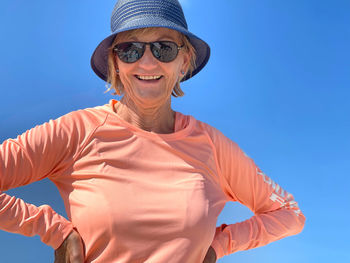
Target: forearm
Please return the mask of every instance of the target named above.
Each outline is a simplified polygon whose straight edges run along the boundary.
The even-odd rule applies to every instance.
[[[73,229],[72,223],[63,217],[59,215],[49,206],[45,205],[38,207],[34,205],[26,203],[22,200],[0,192],[0,229],[9,232],[21,234],[27,236],[39,235],[42,241],[55,249],[60,246],[63,241]]]
[[[211,246],[215,249],[218,258],[238,251],[251,249],[254,248],[259,247],[288,236],[300,233],[304,226],[305,218],[302,213],[296,214],[293,210],[282,208],[281,209],[261,214],[256,215],[245,221],[239,223],[228,225],[222,225],[217,228],[214,240]]]

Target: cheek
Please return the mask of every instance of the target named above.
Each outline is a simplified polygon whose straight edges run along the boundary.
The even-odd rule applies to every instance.
[[[130,90],[132,90],[132,84],[131,80],[132,76],[128,75],[123,72],[120,72],[119,75],[120,80],[124,88],[124,92],[129,93],[130,93]]]
[[[119,71],[118,75],[123,85],[125,86],[131,83],[133,76],[133,75],[129,73],[132,72],[132,64],[125,64],[118,61],[118,58],[117,61],[117,67]]]
[[[179,63],[175,63],[177,64],[171,66],[170,68],[170,66],[164,70],[167,70],[165,71],[169,79],[170,80],[174,82],[175,82],[179,79],[181,70],[181,65]]]
[[[173,72],[169,72],[168,77],[167,79],[166,77],[166,86],[168,91],[171,92],[172,92],[172,91],[179,79],[179,75],[178,75],[177,71],[171,71]]]

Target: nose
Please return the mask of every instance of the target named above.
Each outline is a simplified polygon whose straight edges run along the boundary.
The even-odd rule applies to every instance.
[[[158,65],[158,61],[154,56],[151,51],[150,46],[150,44],[147,44],[145,48],[144,54],[143,55],[138,62],[139,62],[139,66],[149,69],[149,68],[153,68],[157,66]]]

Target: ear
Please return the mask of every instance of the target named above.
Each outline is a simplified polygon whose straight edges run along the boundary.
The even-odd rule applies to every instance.
[[[114,58],[114,66],[117,73],[118,75],[119,73],[119,69],[117,55],[115,55]]]
[[[181,69],[181,78],[183,78],[187,73],[190,65],[191,57],[190,59],[190,54],[188,52],[184,52],[183,57],[183,61]]]

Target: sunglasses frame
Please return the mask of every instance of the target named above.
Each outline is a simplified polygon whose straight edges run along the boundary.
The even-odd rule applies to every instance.
[[[131,41],[127,42],[124,42],[117,44],[113,47],[113,51],[117,54],[120,60],[125,63],[134,63],[141,59],[145,53],[146,47],[148,44],[150,46],[150,50],[153,56],[159,61],[163,63],[168,63],[174,61],[178,55],[179,51],[180,50],[185,46],[183,45],[179,46],[178,44],[172,41],[162,41],[146,42]],[[168,61],[163,61],[154,54],[153,49],[155,43],[161,43],[159,44],[166,43],[170,43],[175,45],[176,47],[176,54],[172,60]],[[118,46],[122,45],[126,45],[124,44],[142,44],[142,53],[138,59],[134,61],[131,62],[125,61],[121,58],[121,56],[120,52],[124,52],[123,50],[118,48]]]

